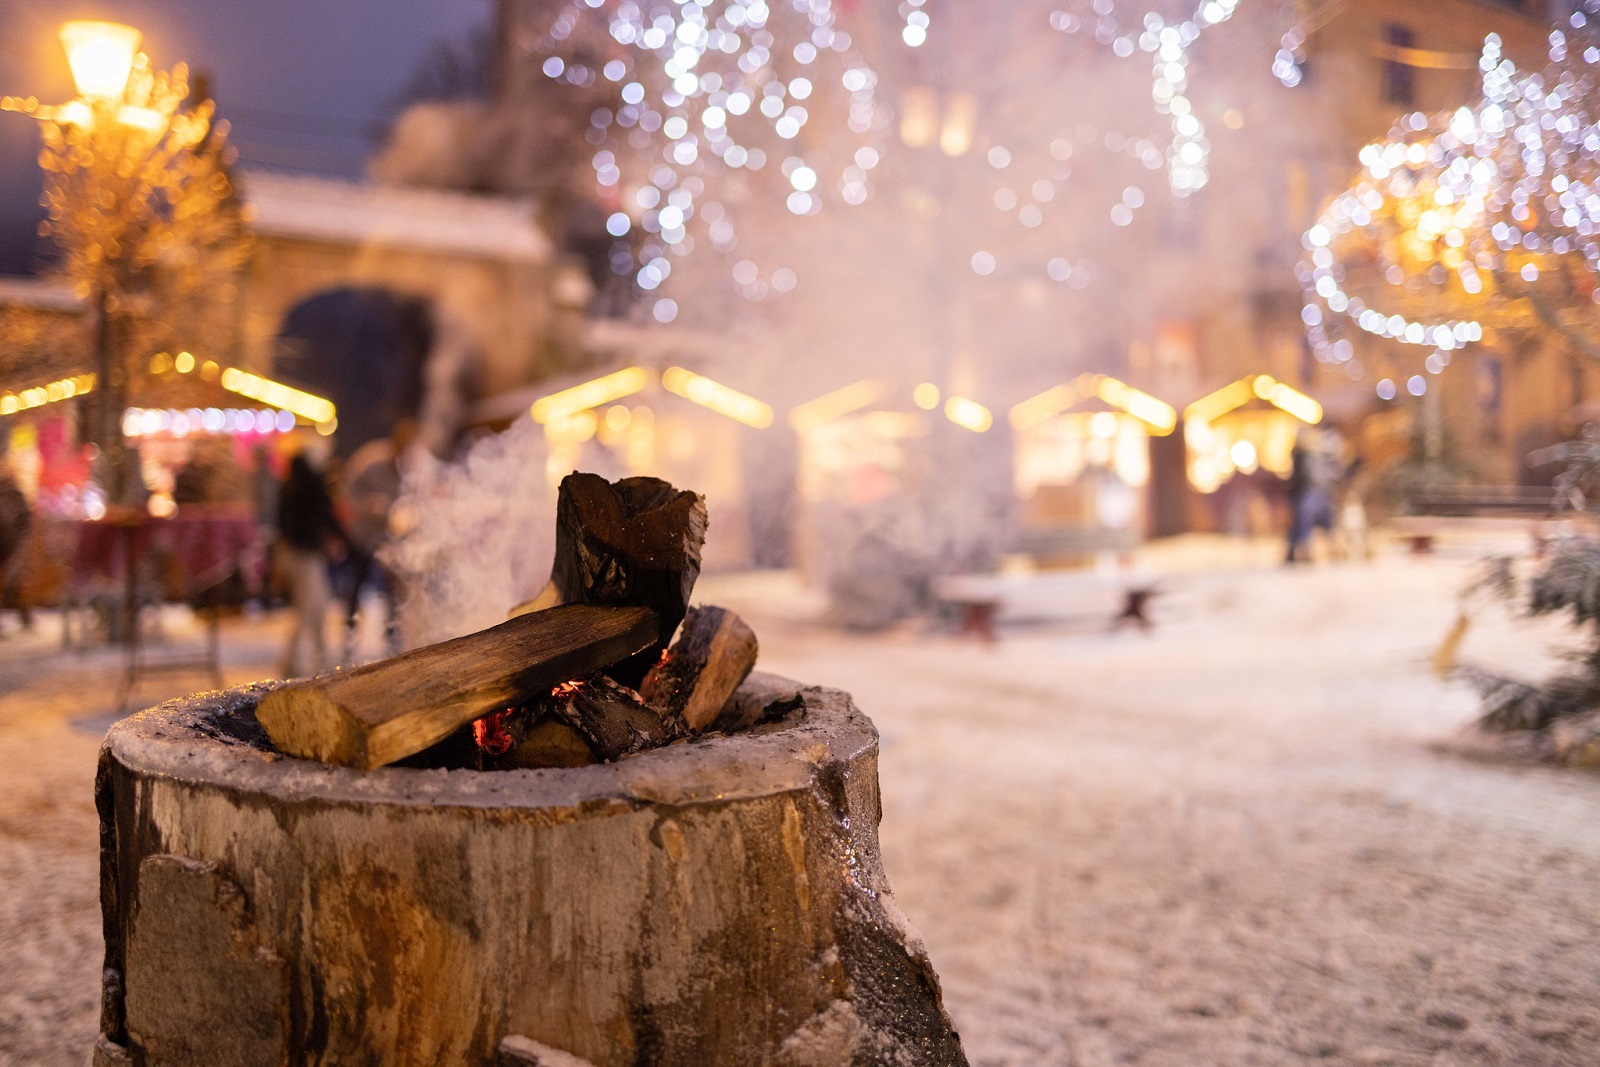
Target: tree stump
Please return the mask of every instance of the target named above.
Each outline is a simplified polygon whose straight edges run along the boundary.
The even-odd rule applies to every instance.
[[[878,856],[877,732],[845,695],[753,674],[724,717],[745,722],[782,715],[748,733],[701,738],[607,764],[575,768],[487,772],[390,767],[366,772],[277,755],[253,716],[265,684],[177,700],[115,725],[104,742],[97,781],[107,962],[97,1064],[470,1064],[585,1061],[595,1067],[934,1065],[966,1063],[924,949],[895,905]]]

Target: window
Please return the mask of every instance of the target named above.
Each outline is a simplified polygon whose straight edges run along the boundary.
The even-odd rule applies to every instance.
[[[1382,78],[1383,98],[1385,102],[1403,107],[1412,107],[1415,101],[1415,68],[1405,60],[1404,50],[1414,49],[1416,45],[1415,35],[1409,28],[1392,24],[1385,27],[1385,40],[1389,47]]]

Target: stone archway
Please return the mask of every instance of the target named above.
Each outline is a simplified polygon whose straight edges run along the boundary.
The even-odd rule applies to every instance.
[[[272,364],[272,376],[332,400],[339,412],[339,429],[335,439],[337,452],[346,457],[370,441],[390,436],[400,420],[417,420],[423,408],[428,358],[434,344],[434,311],[429,301],[376,286],[342,286],[315,292],[290,308],[280,323]]]

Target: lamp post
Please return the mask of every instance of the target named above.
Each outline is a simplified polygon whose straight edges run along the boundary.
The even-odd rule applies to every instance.
[[[85,436],[99,451],[95,474],[110,503],[130,503],[138,476],[126,461],[121,422],[129,398],[131,358],[145,346],[174,343],[193,349],[192,322],[181,325],[185,336],[165,337],[185,299],[210,297],[208,288],[242,264],[245,245],[237,201],[228,176],[225,128],[212,126],[213,105],[207,100],[188,105],[187,71],[181,64],[169,72],[155,72],[139,49],[141,33],[132,27],[100,21],[73,21],[59,30],[78,96],[60,105],[43,105],[34,98],[4,97],[0,109],[30,114],[41,123],[47,218],[42,228],[61,254],[56,270],[84,299],[92,315],[92,362],[97,379],[86,415]]]
[[[91,166],[113,166],[127,156],[129,145],[118,128],[142,33],[132,27],[103,21],[72,21],[61,26],[60,37],[79,96],[62,107],[62,118],[73,122],[88,139]],[[128,402],[128,371],[117,341],[109,303],[109,286],[105,278],[92,279],[88,296],[93,323],[92,345],[98,389],[89,406],[88,438],[97,447],[97,477],[109,501],[123,503],[131,495],[133,472],[129,472],[123,445],[121,415]],[[103,180],[93,183],[109,190],[114,185]]]

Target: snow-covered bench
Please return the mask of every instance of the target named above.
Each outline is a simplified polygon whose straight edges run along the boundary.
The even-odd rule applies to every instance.
[[[1156,576],[1141,569],[1127,568],[1112,570],[1074,570],[1017,576],[1001,575],[952,575],[935,579],[932,590],[936,602],[956,615],[959,631],[991,643],[995,640],[995,624],[1005,618],[1022,619],[1104,617],[1113,630],[1129,622],[1147,630],[1154,624],[1148,613],[1149,603],[1159,590]],[[1063,605],[1070,605],[1074,611],[1060,612]]]

